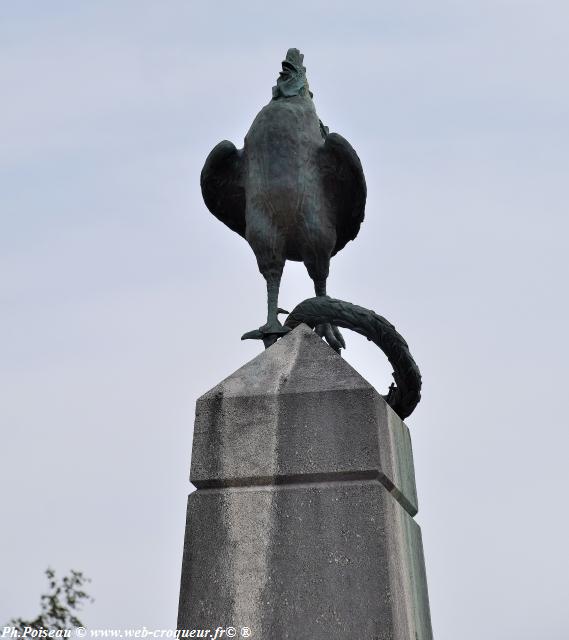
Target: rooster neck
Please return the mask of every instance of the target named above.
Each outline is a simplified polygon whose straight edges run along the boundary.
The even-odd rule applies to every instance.
[[[313,103],[311,99],[303,96],[295,96],[293,97],[270,102],[261,110],[253,122],[245,138],[245,148],[263,147],[270,144],[281,145],[287,145],[301,143],[319,147],[323,142],[320,126],[320,122]],[[278,154],[278,147],[274,151]]]

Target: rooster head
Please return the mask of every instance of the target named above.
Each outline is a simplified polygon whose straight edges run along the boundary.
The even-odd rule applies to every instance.
[[[292,48],[287,51],[285,60],[282,63],[282,69],[277,80],[277,84],[272,88],[272,96],[274,100],[296,96],[309,96],[311,99],[313,95],[310,91],[306,75],[306,69],[303,65],[303,56],[297,48]]]

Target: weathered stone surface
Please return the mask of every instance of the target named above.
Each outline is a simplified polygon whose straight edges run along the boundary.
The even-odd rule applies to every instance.
[[[184,563],[185,571],[182,576],[178,628],[215,628],[219,626],[250,627],[254,638],[309,640],[340,639],[351,637],[385,640],[428,640],[432,639],[420,529],[414,521],[378,481],[364,480],[248,488],[229,488],[197,491],[189,497]]]
[[[304,324],[296,329],[201,397],[197,402],[191,472],[191,480],[198,488],[276,484],[302,478],[302,481],[378,478],[412,516],[418,511],[410,436],[406,426],[371,385],[344,360]]]
[[[425,572],[420,530],[412,517],[417,509],[411,445],[407,427],[363,378],[306,326],[300,326],[203,396],[197,403],[191,477],[198,490],[189,496],[177,627],[182,629],[251,628],[253,637],[265,640],[342,640],[351,636],[373,640],[432,640]]]

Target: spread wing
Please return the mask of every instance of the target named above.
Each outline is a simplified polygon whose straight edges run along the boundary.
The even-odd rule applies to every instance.
[[[356,237],[364,217],[365,205],[367,190],[361,162],[355,151],[346,139],[336,133],[327,134],[321,153],[320,164],[329,205],[335,213],[337,240],[332,256],[342,249],[348,242]]]
[[[237,150],[234,144],[225,140],[214,147],[208,156],[202,170],[200,182],[204,201],[211,213],[231,229],[245,238],[245,192],[243,184],[242,155],[242,150]]]

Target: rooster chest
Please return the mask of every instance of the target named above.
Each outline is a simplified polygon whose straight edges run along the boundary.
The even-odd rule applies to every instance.
[[[319,129],[319,121],[311,101],[298,97],[269,103],[258,115],[252,125],[245,139],[244,153],[246,162],[246,195],[248,200],[270,199],[274,206],[297,205],[311,193],[320,188],[320,178],[318,169],[317,154],[323,142]]]

